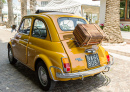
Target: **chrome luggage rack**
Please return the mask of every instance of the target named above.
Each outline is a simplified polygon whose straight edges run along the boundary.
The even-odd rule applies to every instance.
[[[77,40],[75,38],[71,38],[71,40],[75,40],[74,41],[79,47],[83,47],[89,45],[87,43],[81,46]],[[96,45],[100,43],[95,43],[97,44],[90,44],[92,45]],[[88,40],[88,42],[89,42],[89,41]]]

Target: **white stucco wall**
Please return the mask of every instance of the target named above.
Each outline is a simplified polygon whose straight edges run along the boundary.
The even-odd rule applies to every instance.
[[[105,23],[105,18],[106,6],[106,0],[100,0],[100,23],[99,21],[100,24]]]

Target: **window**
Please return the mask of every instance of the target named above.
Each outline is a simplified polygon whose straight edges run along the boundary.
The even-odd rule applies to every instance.
[[[20,33],[29,34],[30,32],[31,25],[32,19],[30,18],[26,19],[24,19],[20,27],[19,31]]]
[[[66,31],[69,30],[73,30],[74,28],[74,24],[72,20],[64,20],[59,23],[61,24],[59,24],[61,29],[65,31],[66,29]]]
[[[33,27],[32,36],[35,37],[45,39],[47,36],[47,32],[46,27],[44,23],[44,22],[39,19],[35,19]]]
[[[63,17],[58,19],[59,27],[62,29],[60,30],[66,31],[70,31],[74,30],[77,24],[86,24],[86,21],[82,19],[78,18],[69,18],[71,17],[65,18]]]
[[[130,0],[120,0],[120,17],[121,21],[130,21]]]
[[[127,19],[130,19],[130,0],[127,0]]]
[[[48,3],[48,1],[41,1],[41,6],[43,7],[47,5]]]
[[[121,0],[120,3],[120,18],[123,19],[125,18],[125,2],[126,4],[125,0]]]

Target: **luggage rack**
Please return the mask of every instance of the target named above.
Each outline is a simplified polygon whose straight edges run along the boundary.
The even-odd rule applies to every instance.
[[[78,41],[74,38],[72,38],[76,43],[79,47],[87,46],[87,43],[83,45],[80,45]],[[100,44],[98,43],[96,44],[89,44],[91,45],[95,45]]]

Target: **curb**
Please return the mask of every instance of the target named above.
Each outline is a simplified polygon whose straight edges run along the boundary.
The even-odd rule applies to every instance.
[[[130,53],[120,51],[108,49],[105,48],[107,51],[113,53],[125,56],[130,57]]]
[[[128,44],[130,44],[130,39],[124,39],[124,43],[125,42]]]

